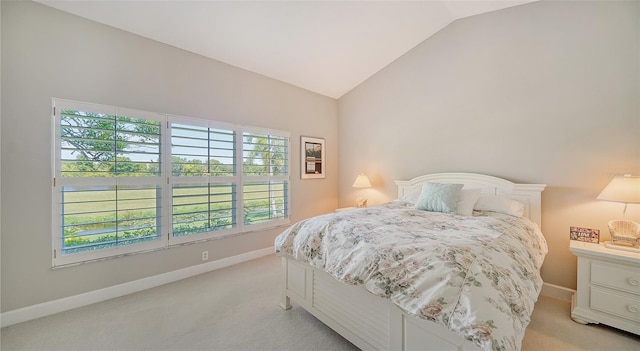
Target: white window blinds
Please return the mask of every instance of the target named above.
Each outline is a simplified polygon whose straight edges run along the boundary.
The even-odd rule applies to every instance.
[[[287,223],[289,218],[289,135],[285,132],[260,130],[210,121],[58,99],[54,99],[54,135],[53,230],[54,266],[62,265],[181,244]]]

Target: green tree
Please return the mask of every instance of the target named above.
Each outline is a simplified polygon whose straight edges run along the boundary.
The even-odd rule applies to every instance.
[[[281,175],[286,173],[286,165],[285,152],[286,140],[283,138],[273,138],[269,136],[250,135],[245,137],[245,144],[253,145],[244,162],[244,173],[255,175]]]
[[[63,141],[71,145],[76,149],[72,151],[72,154],[78,153],[81,155],[80,159],[91,161],[102,161],[109,160],[114,154],[114,143],[119,141],[115,138],[117,127],[115,121],[115,116],[87,112],[66,110],[62,112],[61,121],[61,137]],[[118,142],[125,143],[122,139]]]
[[[285,154],[286,139],[282,138],[263,135],[250,135],[245,137],[245,145],[248,144],[252,145],[252,149],[248,152],[248,156],[245,160],[243,166],[245,175],[282,175],[286,173],[286,152]],[[278,208],[276,194],[274,188],[269,186],[269,203],[265,207],[271,212],[271,216],[277,217]],[[256,202],[257,207],[263,207]]]
[[[234,174],[234,169],[233,165],[226,165],[219,161],[215,159],[210,159],[209,162],[209,171],[212,176],[233,176]]]
[[[146,143],[159,144],[160,132],[160,124],[156,121],[73,110],[63,110],[61,114],[61,125],[60,132],[64,150],[76,156],[75,160],[63,159],[62,165],[63,171],[75,171],[74,176],[86,176],[90,173],[101,173],[94,176],[101,176],[121,174],[147,173],[151,165],[137,164],[125,155],[131,152],[130,148],[135,148]]]

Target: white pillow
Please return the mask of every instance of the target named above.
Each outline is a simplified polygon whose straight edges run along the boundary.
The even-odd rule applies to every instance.
[[[464,189],[464,188],[460,191],[457,205],[456,214],[464,216],[471,216],[475,205],[480,195],[481,189]]]
[[[417,190],[419,191],[414,191],[404,195],[401,199],[403,201],[409,202],[415,204],[419,198],[421,194],[421,190]]]
[[[511,199],[505,196],[497,195],[499,196],[493,196],[481,195],[478,199],[474,206],[474,210],[487,211],[502,213],[517,217],[522,217],[524,212],[524,205],[517,201]]]

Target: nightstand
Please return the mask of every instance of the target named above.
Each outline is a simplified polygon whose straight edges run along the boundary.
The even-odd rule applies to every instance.
[[[602,244],[598,244],[575,241],[570,241],[570,251],[578,257],[577,284],[577,290],[572,299],[572,305],[571,316],[574,321],[584,324],[593,323],[601,323],[640,335],[640,254],[621,250],[607,248]]]
[[[335,212],[339,212],[351,210],[356,209],[356,207],[343,207],[345,208],[341,208],[335,209]]]

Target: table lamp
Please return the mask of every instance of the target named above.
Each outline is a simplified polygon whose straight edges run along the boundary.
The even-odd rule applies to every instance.
[[[361,173],[356,179],[352,186],[354,188],[369,188],[371,187],[371,183],[367,175],[363,173]],[[361,196],[356,199],[356,203],[358,208],[366,207],[368,199],[367,200],[366,196]]]
[[[640,176],[631,176],[629,173],[622,176],[615,176],[596,198],[600,200],[624,203],[623,218],[625,215],[628,203],[640,204]],[[630,246],[637,249],[640,245],[640,224],[627,220],[610,220],[608,225],[612,240],[613,245]]]

